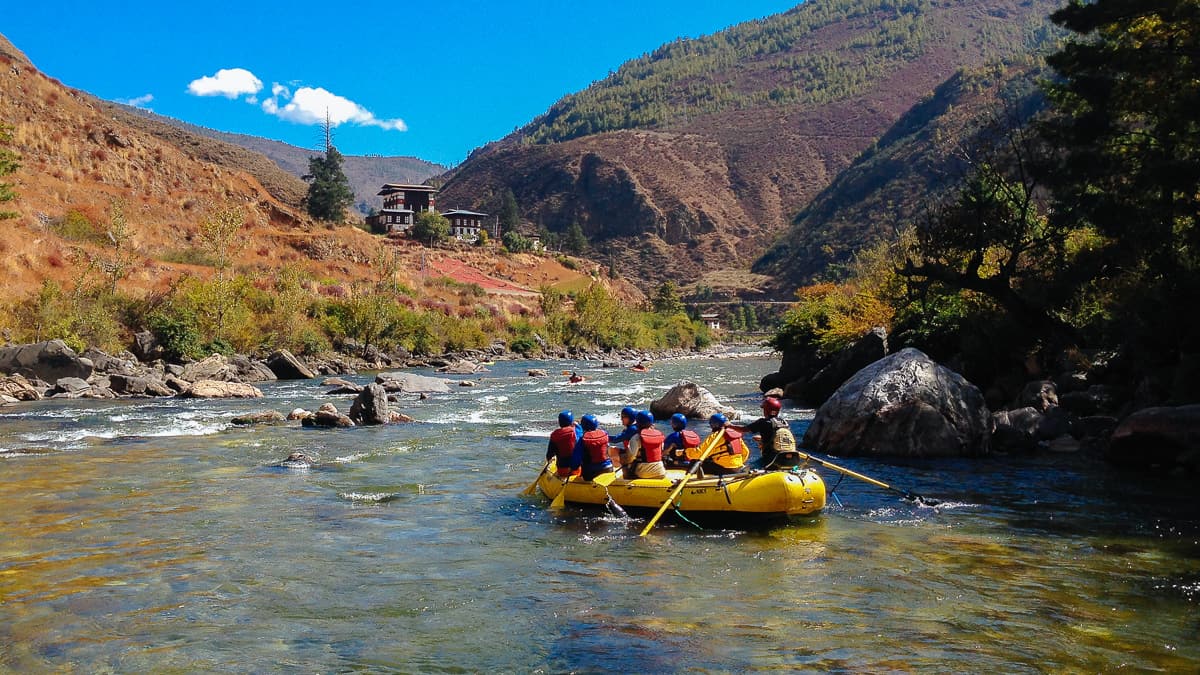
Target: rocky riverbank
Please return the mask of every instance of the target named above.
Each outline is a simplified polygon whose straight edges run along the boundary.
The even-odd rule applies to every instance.
[[[949,368],[913,348],[890,352],[885,331],[876,328],[842,352],[824,357],[812,352],[784,352],[780,370],[763,377],[759,388],[819,408],[804,440],[805,447],[833,454],[919,457],[974,456],[996,453],[1089,452],[1122,466],[1200,473],[1200,406],[1189,400],[1173,400],[1149,374],[1133,372],[1118,351],[1063,354],[1059,372],[1012,375],[998,379],[982,390]]]
[[[264,357],[214,354],[202,360],[168,361],[148,334],[139,334],[131,350],[112,355],[92,348],[79,355],[61,340],[0,347],[0,405],[51,398],[99,398],[175,396],[213,398],[254,398],[262,396],[254,384],[278,380],[311,379],[389,370],[428,369],[451,375],[466,375],[486,372],[487,363],[529,357],[512,352],[499,340],[485,350],[472,350],[435,357],[418,357],[405,353],[387,353],[353,344],[343,345],[343,351],[300,357],[282,349]],[[539,358],[602,362],[604,366],[621,367],[671,358],[732,356],[742,354],[733,347],[716,346],[701,353],[679,350],[652,352],[629,350],[610,351],[571,349],[550,349]]]

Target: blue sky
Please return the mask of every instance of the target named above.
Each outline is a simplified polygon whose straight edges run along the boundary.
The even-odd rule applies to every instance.
[[[218,130],[265,137],[312,149],[323,147],[319,121],[328,107],[335,124],[334,143],[345,154],[408,155],[447,165],[459,164],[473,149],[521,127],[566,94],[585,88],[625,62],[676,38],[711,34],[736,23],[785,11],[799,0],[611,0],[595,3],[544,0],[409,2],[210,2],[65,0],[58,2],[23,2],[5,11],[0,31],[45,74],[104,99],[131,103],[177,119]]]

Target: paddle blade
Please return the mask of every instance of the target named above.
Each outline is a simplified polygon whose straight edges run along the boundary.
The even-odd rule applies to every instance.
[[[552,458],[546,462],[546,464],[535,479],[521,494],[525,496],[531,496],[536,493],[541,476],[550,466],[554,459]]]
[[[565,505],[565,498],[566,488],[568,483],[564,481],[562,488],[552,501],[549,507],[553,510],[557,510],[562,509]]]

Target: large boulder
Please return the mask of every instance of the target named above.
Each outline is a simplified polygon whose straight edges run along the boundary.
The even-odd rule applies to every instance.
[[[273,352],[266,360],[266,365],[279,380],[314,379],[317,375],[288,350],[284,349]]]
[[[732,419],[737,419],[739,414],[735,409],[721,404],[710,391],[690,381],[684,381],[673,386],[664,396],[650,404],[649,409],[656,419],[666,419],[677,412],[693,419],[707,419],[715,413],[724,413]]]
[[[989,450],[990,414],[979,389],[954,372],[934,362],[919,350],[907,348],[863,368],[840,387],[818,410],[803,439],[804,447],[835,455],[890,455],[911,457],[966,456],[985,454]]]
[[[112,390],[119,395],[139,396],[174,396],[177,392],[166,385],[162,380],[144,376],[117,374],[109,375],[109,385]]]
[[[27,379],[23,376],[18,374],[5,377],[0,377],[0,396],[5,396],[17,401],[35,401],[43,398],[42,391]]]
[[[392,393],[448,393],[450,390],[447,379],[424,376],[403,372],[378,373],[375,382],[383,386],[386,391]]]
[[[94,364],[89,360],[79,355],[61,340],[53,340],[45,342],[4,347],[0,348],[0,373],[17,374],[53,382],[66,377],[72,377],[87,380],[94,373]]]
[[[231,364],[228,358],[220,354],[214,354],[200,361],[191,363],[185,365],[179,377],[184,380],[191,382],[207,381],[240,382],[240,376],[237,366]]]
[[[192,383],[188,389],[180,393],[179,397],[190,398],[263,398],[262,392],[252,385],[241,383],[210,380],[200,380]]]
[[[139,361],[146,363],[167,357],[166,350],[155,335],[150,330],[146,330],[136,333],[133,337],[133,342],[130,346],[130,350]]]
[[[1172,407],[1155,407],[1139,410],[1124,418],[1113,432],[1109,441],[1107,457],[1112,463],[1133,468],[1143,468],[1160,467],[1194,473],[1200,472],[1200,404]]]
[[[259,382],[269,382],[278,380],[275,374],[265,363],[251,358],[245,355],[238,354],[229,358],[229,362],[237,371],[237,381],[248,383]]]
[[[382,385],[376,383],[370,383],[358,395],[352,404],[349,413],[350,419],[359,425],[372,425],[387,424],[390,420],[390,414],[387,393]]]

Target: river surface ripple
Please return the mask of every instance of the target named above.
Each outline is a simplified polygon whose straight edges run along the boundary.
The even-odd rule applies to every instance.
[[[934,509],[904,502],[879,489],[819,468],[837,498],[822,516],[766,532],[699,531],[684,523],[663,523],[647,540],[636,537],[642,524],[591,511],[547,512],[545,498],[520,496],[542,465],[547,437],[561,408],[597,413],[611,430],[623,404],[647,404],[681,379],[695,380],[748,415],[755,413],[758,379],[778,366],[772,358],[661,361],[645,374],[575,362],[496,363],[471,386],[399,406],[418,423],[346,430],[304,430],[295,423],[239,429],[228,422],[236,413],[318,407],[327,389],[316,381],[268,383],[265,400],[44,401],[0,410],[0,671],[239,672],[301,671],[438,672],[740,671],[755,669],[856,672],[1200,671],[1200,516],[1193,482],[1155,474],[1125,475],[1081,454],[931,462],[834,459],[847,467],[946,503]],[[304,471],[271,467],[296,449],[318,456],[321,465]],[[784,408],[799,438],[814,412]],[[589,377],[570,386],[557,374],[565,368]],[[528,378],[528,367],[546,368],[551,378]]]

